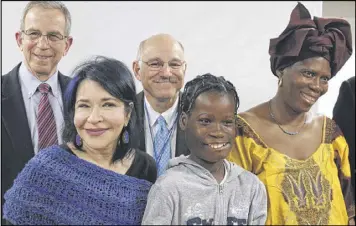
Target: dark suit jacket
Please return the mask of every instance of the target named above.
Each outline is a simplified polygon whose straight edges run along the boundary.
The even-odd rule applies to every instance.
[[[340,88],[339,95],[336,103],[333,110],[333,118],[342,131],[349,146],[349,158],[351,169],[352,185],[355,190],[355,176],[356,172],[355,165],[355,75],[349,79],[343,82]]]
[[[136,95],[137,99],[137,108],[136,108],[138,119],[139,142],[139,149],[146,151],[145,143],[145,139],[144,122],[145,118],[144,105],[144,95],[143,91]],[[176,149],[175,156],[177,157],[183,154],[184,155],[189,155],[190,153],[186,145],[184,136],[184,132],[180,129],[179,124],[179,120],[177,120],[177,128]],[[178,116],[179,118],[181,112],[180,108],[178,103]],[[180,92],[179,98],[181,97],[181,93]]]
[[[11,71],[2,77],[1,83],[1,101],[2,107],[1,140],[2,144],[1,151],[1,185],[2,207],[4,202],[4,193],[12,186],[13,182],[17,175],[23,168],[28,161],[34,156],[34,148],[32,143],[30,130],[27,117],[19,80],[19,71],[20,63]],[[59,82],[62,92],[62,97],[63,97],[65,89],[71,79],[69,77],[65,76],[59,72],[58,75]]]

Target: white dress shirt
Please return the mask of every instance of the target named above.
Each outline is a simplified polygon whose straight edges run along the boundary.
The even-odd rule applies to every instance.
[[[176,145],[177,125],[178,127],[177,121],[178,123],[178,102],[179,98],[178,97],[173,105],[173,106],[166,111],[161,114],[155,111],[149,103],[146,97],[144,97],[144,104],[147,106],[144,108],[145,118],[144,122],[145,134],[145,140],[146,152],[153,157],[154,157],[153,146],[153,141],[156,134],[158,130],[159,129],[157,120],[160,115],[162,115],[165,120],[167,124],[167,128],[169,129],[173,128],[171,139],[171,158],[175,157]],[[151,136],[150,126],[152,130],[153,134],[152,136]],[[149,117],[149,119],[148,120],[147,114],[148,113]],[[147,107],[148,112],[147,112],[146,111],[146,107]],[[150,125],[149,127],[149,120],[150,118]]]
[[[21,89],[25,107],[30,130],[31,134],[31,139],[33,144],[35,155],[38,151],[38,134],[37,119],[38,107],[40,100],[42,94],[38,91],[36,92],[37,88],[42,82],[35,77],[27,68],[23,62],[22,63],[19,69],[19,77]],[[63,113],[63,109],[62,94],[60,86],[58,79],[58,70],[45,82],[51,87],[51,91],[48,95],[50,104],[52,108],[54,114],[56,125],[58,141],[60,145],[62,142],[62,129],[64,125]]]

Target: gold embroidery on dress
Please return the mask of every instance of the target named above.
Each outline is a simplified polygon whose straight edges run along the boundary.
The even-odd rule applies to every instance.
[[[329,144],[333,142],[338,136],[342,136],[343,135],[341,130],[334,121],[328,118],[326,118],[325,133],[325,143],[329,143]]]
[[[285,216],[282,220],[287,224],[312,225],[324,225],[328,224],[329,213],[331,208],[332,194],[332,190],[329,181],[324,176],[316,162],[311,158],[303,162],[286,157],[285,156],[286,163],[284,175],[284,178],[281,184],[281,190],[286,203],[288,203],[290,211],[295,214],[297,222],[292,222],[293,217],[289,216]]]
[[[262,146],[263,148],[267,148],[266,146],[259,138],[245,121],[239,117],[237,117],[236,126],[236,132],[238,136],[242,136],[250,138],[252,138],[256,144]]]

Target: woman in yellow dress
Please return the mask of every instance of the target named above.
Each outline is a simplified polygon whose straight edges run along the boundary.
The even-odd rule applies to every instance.
[[[349,23],[341,19],[311,18],[309,11],[299,2],[292,13],[288,26],[278,38],[271,39],[269,52],[271,56],[271,70],[279,79],[277,93],[271,100],[254,107],[248,111],[238,114],[237,119],[238,123],[235,149],[228,155],[228,160],[234,162],[257,175],[261,181],[265,184],[268,195],[268,208],[267,225],[321,225],[354,224],[353,218],[355,214],[353,192],[350,179],[350,166],[348,158],[349,149],[345,139],[335,122],[324,116],[313,117],[308,113],[312,105],[328,90],[328,80],[335,76],[352,54],[352,45],[351,32]]]

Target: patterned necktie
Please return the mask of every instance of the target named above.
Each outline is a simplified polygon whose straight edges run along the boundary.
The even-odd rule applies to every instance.
[[[157,118],[159,130],[158,131],[155,136],[154,141],[154,157],[156,161],[158,176],[162,175],[165,171],[167,167],[171,154],[171,148],[168,129],[166,125],[166,122],[163,116],[159,116],[158,120]]]
[[[56,125],[54,115],[49,101],[48,94],[50,91],[50,87],[47,83],[43,83],[39,85],[38,89],[42,95],[41,96],[38,108],[37,122],[38,130],[38,150],[40,150],[50,146],[58,143],[57,136]]]

